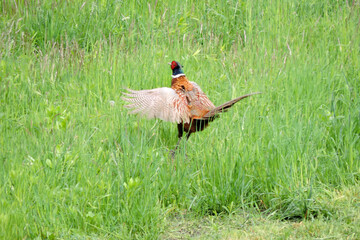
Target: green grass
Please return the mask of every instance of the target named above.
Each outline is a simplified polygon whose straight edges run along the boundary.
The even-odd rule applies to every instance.
[[[0,238],[7,239],[73,239],[77,238],[94,239],[134,238],[143,239],[189,237],[207,237],[206,232],[189,226],[195,222],[217,234],[217,238],[264,238],[275,237],[309,238],[313,237],[360,238],[359,226],[360,134],[360,42],[359,25],[360,7],[358,1],[223,1],[216,3],[205,1],[165,2],[128,1],[15,1],[5,0],[0,5]],[[166,63],[172,60],[181,62],[189,79],[198,83],[216,105],[246,93],[260,91],[264,93],[244,100],[214,122],[203,132],[194,134],[186,144],[187,160],[183,149],[173,162],[167,152],[176,145],[177,133],[175,124],[129,116],[120,98],[123,88],[147,89],[171,85],[170,68]],[[207,219],[213,219],[215,228],[210,228]],[[182,233],[177,224],[182,224],[186,229]],[[244,222],[239,227],[232,222]],[[200,234],[186,234],[197,230]],[[252,219],[250,224],[242,219]],[[290,231],[298,225],[297,232]]]
[[[190,213],[181,212],[167,219],[167,231],[162,235],[161,239],[357,239],[360,233],[359,229],[360,217],[359,213],[360,209],[359,203],[360,199],[359,188],[353,186],[339,191],[329,191],[324,194],[327,198],[318,199],[318,203],[326,205],[331,210],[332,214],[331,218],[324,218],[324,216],[319,216],[315,219],[307,220],[302,219],[298,221],[282,221],[270,214],[269,215],[259,214],[253,210],[247,209],[247,211],[236,209],[229,214],[227,213],[211,216],[195,216]]]

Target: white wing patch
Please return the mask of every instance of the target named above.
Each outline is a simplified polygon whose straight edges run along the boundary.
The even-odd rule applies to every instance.
[[[132,109],[131,114],[138,114],[145,117],[150,118],[158,118],[165,121],[173,122],[178,123],[182,122],[189,123],[190,121],[190,111],[185,98],[180,96],[171,88],[164,87],[148,90],[142,90],[138,91],[127,89],[128,93],[122,93],[128,97],[122,97],[123,100],[128,102],[131,104],[124,106],[129,109]]]

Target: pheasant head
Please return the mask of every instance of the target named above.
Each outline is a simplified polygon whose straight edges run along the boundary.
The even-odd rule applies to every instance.
[[[172,73],[172,77],[175,78],[182,76],[185,76],[184,71],[183,73],[182,67],[180,63],[175,61],[173,61],[169,63],[171,65]]]

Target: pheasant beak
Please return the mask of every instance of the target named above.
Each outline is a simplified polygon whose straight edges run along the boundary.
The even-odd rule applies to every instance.
[[[171,65],[171,62],[167,63],[170,65]]]

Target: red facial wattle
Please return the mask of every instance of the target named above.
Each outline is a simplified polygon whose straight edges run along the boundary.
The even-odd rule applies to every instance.
[[[171,64],[171,68],[172,70],[177,67],[177,65],[176,61],[172,61]]]

